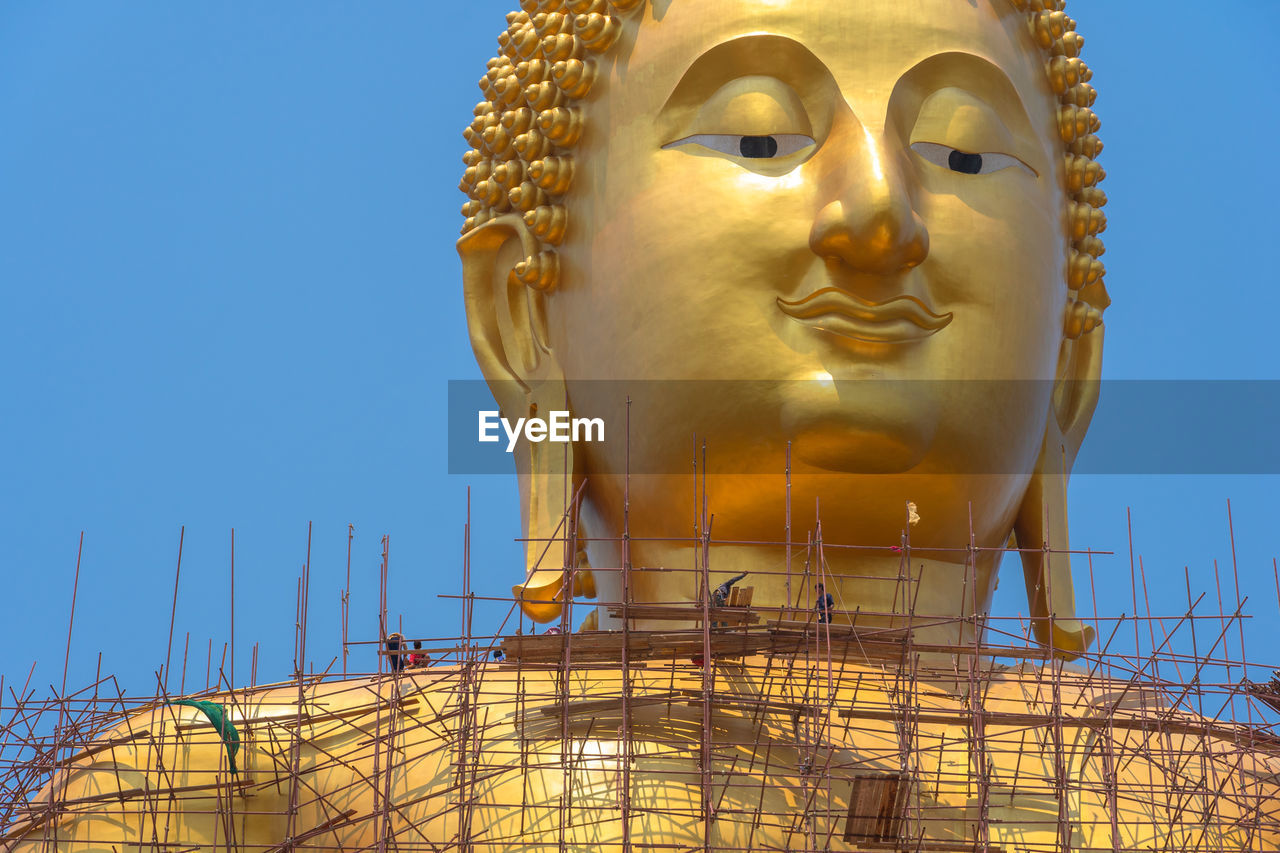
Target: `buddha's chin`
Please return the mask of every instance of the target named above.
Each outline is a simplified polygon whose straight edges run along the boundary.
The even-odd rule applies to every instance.
[[[800,433],[794,445],[796,456],[801,463],[823,472],[846,474],[894,474],[907,472],[919,463],[927,448],[923,444],[906,440],[901,436],[844,428],[817,428]]]
[[[872,393],[860,395],[858,399],[832,400],[813,393],[788,401],[783,408],[784,427],[793,438],[794,453],[800,463],[818,471],[847,474],[895,474],[910,471],[921,462],[933,442],[937,421],[933,402],[915,393],[904,383],[878,383],[864,388]]]

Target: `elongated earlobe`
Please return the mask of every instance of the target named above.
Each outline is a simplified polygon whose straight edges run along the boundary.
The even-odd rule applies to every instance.
[[[577,520],[577,507],[581,504],[583,479],[579,453],[573,443],[524,442],[517,463],[526,542],[525,551],[526,576],[524,582],[511,588],[525,615],[537,622],[546,623],[562,618],[567,597],[596,598],[596,586],[585,548],[585,540]],[[570,411],[561,381],[541,385],[530,394],[529,412]]]
[[[1067,339],[1063,343],[1046,431],[1034,472],[1015,519],[1014,536],[1020,551],[1033,630],[1037,642],[1065,658],[1073,659],[1084,653],[1094,640],[1095,630],[1077,619],[1071,565],[1067,502],[1068,479],[1099,398],[1103,335],[1102,325],[1076,339]]]
[[[1036,641],[1069,661],[1084,653],[1093,642],[1095,630],[1076,618],[1076,607],[1070,559],[1066,494],[1068,478],[1052,460],[1061,455],[1061,446],[1053,447],[1046,441],[1037,468],[1019,509],[1014,532],[1023,567],[1032,627]]]
[[[597,593],[594,575],[591,571],[585,550],[580,540],[576,546],[573,567],[570,571],[563,566],[542,568],[536,562],[528,569],[526,582],[512,587],[512,595],[519,603],[524,614],[537,623],[548,623],[561,618],[565,611],[566,591],[574,598],[595,598]],[[551,558],[556,545],[562,544],[551,538],[547,556]]]

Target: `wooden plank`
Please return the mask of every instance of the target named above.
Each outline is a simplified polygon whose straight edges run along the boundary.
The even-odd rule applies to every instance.
[[[1177,720],[1166,717],[1129,717],[1116,715],[1110,718],[1112,728],[1127,731],[1152,732],[1198,737],[1209,735],[1227,741],[1240,741],[1254,747],[1276,749],[1280,744],[1280,739],[1266,732],[1244,726],[1234,726],[1205,719],[1199,720],[1188,715],[1178,715]],[[1049,714],[1035,714],[984,710],[982,714],[985,726],[1038,728],[1056,724],[1056,718]],[[967,712],[911,711],[910,718],[913,723],[927,725],[972,725],[973,715]],[[901,712],[854,708],[838,710],[837,715],[843,719],[862,719],[895,722],[904,719]],[[1070,728],[1088,728],[1102,731],[1108,727],[1108,719],[1104,716],[1088,717],[1062,716],[1062,726]]]
[[[550,717],[558,717],[565,713],[571,716],[583,714],[592,714],[622,709],[622,697],[612,697],[604,699],[573,702],[566,704],[554,703],[529,709]],[[657,704],[665,704],[681,697],[681,692],[667,692],[665,693],[634,696],[628,697],[627,702],[630,707]]]
[[[912,632],[907,628],[896,628],[836,623],[817,623],[816,618],[807,620],[772,620],[767,623],[768,630],[777,634],[793,633],[811,638],[816,630],[820,629],[824,637],[829,635],[832,639],[846,637],[879,642],[902,642],[910,638]]]
[[[904,787],[904,781],[899,773],[856,775],[852,781],[844,840],[853,843],[872,842],[889,843],[898,841],[901,830],[901,815],[896,812],[902,801],[899,796],[900,787]]]
[[[714,707],[752,711],[775,711],[794,716],[819,716],[824,712],[818,705],[807,703],[795,703],[766,699],[762,697],[737,694],[714,693],[707,699]],[[685,689],[681,691],[689,700],[687,704],[692,707],[700,706],[703,700],[701,690]]]
[[[628,614],[632,619],[651,621],[666,621],[687,622],[693,625],[701,625],[702,609],[690,606],[633,604],[628,607]],[[757,624],[761,620],[757,613],[738,607],[726,607],[709,607],[709,615],[713,625],[717,623],[732,624]],[[608,611],[609,615],[614,618],[621,618],[622,612],[621,606],[611,606]],[[739,591],[735,586],[733,593]]]
[[[700,656],[704,650],[700,632],[653,632],[631,631],[627,648],[629,661],[640,661],[645,659]],[[518,636],[503,639],[502,648],[508,660],[515,663],[552,663],[562,660],[566,639],[563,635]],[[572,636],[572,657],[575,664],[582,662],[620,661],[623,639],[621,632],[589,632]],[[769,635],[763,632],[745,633],[734,630],[715,629],[712,636],[712,657],[744,656],[769,650],[773,643]]]
[[[980,853],[982,846],[976,842],[958,841],[898,840],[885,842],[871,841],[857,841],[859,849],[871,851],[889,851],[911,853],[918,851],[922,853]],[[989,843],[985,849],[990,853],[1005,853],[1005,848]]]

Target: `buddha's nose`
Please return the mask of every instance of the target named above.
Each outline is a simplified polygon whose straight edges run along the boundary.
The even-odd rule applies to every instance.
[[[857,271],[889,275],[920,265],[928,255],[929,239],[925,224],[914,209],[906,178],[898,159],[885,150],[884,140],[861,128],[849,128],[836,146],[824,146],[823,154],[830,158],[820,179],[827,191],[811,231],[810,246],[821,257],[840,261]]]

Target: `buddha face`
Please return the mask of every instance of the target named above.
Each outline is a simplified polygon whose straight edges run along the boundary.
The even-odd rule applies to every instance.
[[[601,63],[599,86],[583,104],[586,132],[574,150],[578,173],[564,203],[571,226],[559,251],[560,279],[535,310],[575,411],[621,424],[623,393],[633,396],[630,470],[644,474],[687,472],[695,435],[709,442],[712,473],[777,474],[791,442],[795,474],[812,494],[825,494],[849,538],[892,538],[901,526],[901,498],[915,499],[932,518],[958,522],[934,527],[941,545],[963,540],[968,503],[978,507],[980,535],[1005,537],[1044,440],[1055,378],[1062,378],[1070,230],[1057,99],[1024,15],[1005,0],[862,0],[856,3],[680,0],[648,4]],[[716,497],[740,533],[776,521],[778,490],[741,481]],[[643,507],[679,506],[653,528],[687,527],[689,489],[675,477],[651,476],[633,486]],[[584,448],[586,472],[608,477],[624,470],[623,445],[618,441]],[[593,489],[610,515],[610,489]]]
[[[565,286],[549,301],[553,346],[570,378],[631,379],[1029,379],[1052,377],[1061,337],[1066,241],[1054,102],[1021,16],[981,3],[958,10],[954,1],[827,3],[738,2],[727,4],[683,0],[640,24],[601,101],[592,105],[570,212],[576,230],[562,250]]]
[[[669,446],[649,441],[632,460],[633,470],[677,471],[655,455],[670,452],[685,466],[693,433],[707,437],[719,471],[780,472],[782,447],[791,439],[799,470],[850,473],[1001,473],[1001,482],[948,491],[1000,501],[1003,516],[1034,465],[1049,410],[1050,383],[1018,382],[1054,377],[1066,301],[1064,205],[1055,102],[1021,16],[1005,4],[905,3],[718,3],[672,2],[660,20],[645,18],[599,105],[591,105],[591,137],[582,143],[585,172],[569,213],[583,227],[564,247],[564,288],[550,300],[551,342],[570,378],[735,381],[657,384],[632,407],[638,428],[675,433]],[[574,406],[616,412],[606,385],[574,390]],[[617,472],[619,460],[610,458],[596,467]],[[844,492],[833,479],[817,490]]]

